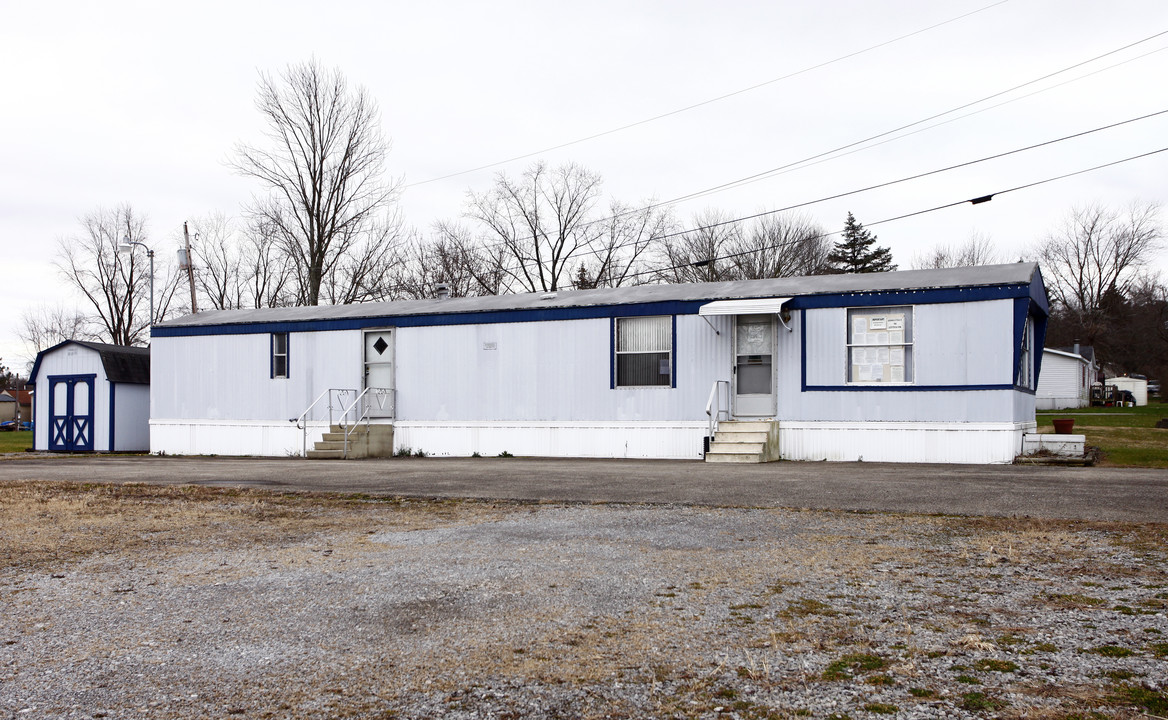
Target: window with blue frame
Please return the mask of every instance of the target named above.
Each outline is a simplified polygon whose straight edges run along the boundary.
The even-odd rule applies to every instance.
[[[848,310],[847,379],[848,384],[910,384],[914,382],[913,363],[913,315],[911,306],[855,308]]]
[[[648,317],[620,318],[615,319],[614,351],[615,355],[615,387],[670,387],[672,380],[672,319],[669,315]]]
[[[271,356],[270,360],[271,376],[274,379],[289,378],[289,370],[288,333],[271,333]]]

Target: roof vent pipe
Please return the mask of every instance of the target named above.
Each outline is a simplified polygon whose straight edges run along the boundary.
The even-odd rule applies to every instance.
[[[437,299],[442,300],[448,299],[450,296],[450,288],[448,284],[444,283],[438,283],[435,288],[435,295]]]
[[[1080,355],[1080,344],[1078,339],[1074,339],[1073,349],[1074,355]]]

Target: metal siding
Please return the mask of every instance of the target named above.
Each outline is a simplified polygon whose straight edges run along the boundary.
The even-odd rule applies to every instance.
[[[806,310],[807,334],[807,372],[806,379],[808,385],[822,385],[837,386],[846,384],[846,345],[847,341],[846,308],[831,308]]]
[[[1013,347],[1013,305],[1010,299],[956,304],[914,306],[914,369],[917,385],[999,385],[1012,383]]]
[[[120,383],[113,389],[116,395],[113,415],[114,429],[114,451],[148,451],[150,447],[149,424],[150,385]]]
[[[809,461],[970,463],[1009,463],[1020,453],[1023,433],[1033,429],[1033,423],[867,423],[813,423],[792,422],[780,425],[780,449],[782,459]]]
[[[152,347],[151,417],[160,418],[255,420],[285,420],[298,416],[321,391],[330,387],[357,388],[361,382],[360,331],[289,333],[289,351],[292,376],[287,379],[269,379],[270,334],[156,338]]]
[[[608,319],[400,328],[398,333],[398,418],[409,421],[641,421],[702,420],[708,392],[715,379],[729,379],[729,325],[722,317],[713,322],[723,333],[719,336],[701,317],[677,316],[675,342],[677,387],[611,388],[611,325]]]

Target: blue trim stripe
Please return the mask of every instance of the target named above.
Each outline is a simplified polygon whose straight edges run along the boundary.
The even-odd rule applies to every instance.
[[[208,336],[303,331],[313,332],[393,327],[412,327],[554,321],[661,315],[693,315],[712,299],[694,300],[579,307],[509,310],[487,312],[414,315],[214,325],[156,327],[153,332],[154,337]],[[999,285],[995,286],[880,292],[865,292],[798,296],[789,301],[789,308],[798,309],[968,302],[986,300],[1032,297],[1031,285]]]
[[[116,415],[115,411],[116,395],[116,382],[109,380],[109,425],[108,429],[109,443],[108,452],[115,452],[115,427]]]

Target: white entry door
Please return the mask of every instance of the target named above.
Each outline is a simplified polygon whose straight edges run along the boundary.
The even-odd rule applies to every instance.
[[[394,340],[392,328],[383,330],[368,331],[364,332],[364,385],[367,390],[365,397],[365,405],[368,409],[369,418],[391,418],[395,416],[394,371]]]
[[[774,315],[736,315],[734,326],[734,395],[733,416],[740,418],[773,418],[777,408],[774,381],[775,332]]]

